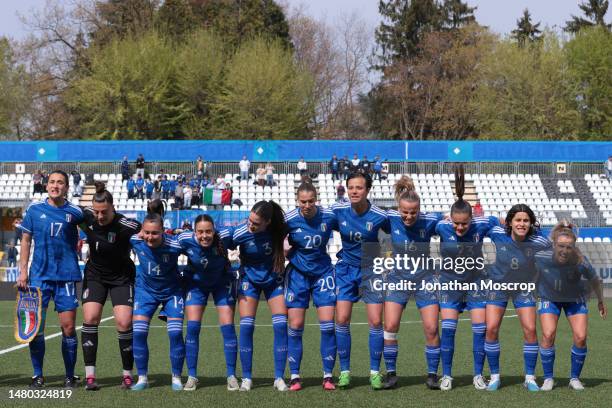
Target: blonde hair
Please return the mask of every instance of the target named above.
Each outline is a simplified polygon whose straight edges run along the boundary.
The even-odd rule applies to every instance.
[[[394,188],[394,195],[398,205],[401,200],[405,200],[411,202],[420,202],[420,198],[416,191],[414,183],[410,177],[403,175],[400,179],[396,181]]]

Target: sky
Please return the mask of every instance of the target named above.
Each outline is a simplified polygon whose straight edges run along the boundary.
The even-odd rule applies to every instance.
[[[466,0],[470,6],[477,6],[476,15],[477,20],[480,24],[488,26],[494,31],[501,34],[507,34],[516,26],[516,21],[522,14],[523,9],[528,7],[532,15],[533,21],[542,23],[542,27],[547,26],[556,29],[563,26],[571,14],[580,15],[577,0]],[[381,20],[378,11],[378,0],[281,0],[291,6],[304,5],[307,13],[318,19],[324,19],[331,24],[339,15],[350,14],[355,10],[373,30]],[[21,22],[17,14],[27,15],[30,10],[44,7],[46,0],[1,0],[0,5],[0,36],[6,36],[16,39],[23,39],[29,33]],[[72,0],[65,0],[66,7],[71,4]],[[612,12],[609,12],[608,21]]]

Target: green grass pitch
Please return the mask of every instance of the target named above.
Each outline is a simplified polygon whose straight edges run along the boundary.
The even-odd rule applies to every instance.
[[[566,319],[562,317],[557,337],[557,355],[555,371],[558,386],[552,392],[529,393],[523,387],[522,333],[514,310],[507,310],[500,337],[502,348],[501,364],[502,388],[496,393],[475,390],[472,385],[471,329],[469,321],[461,320],[457,331],[454,367],[454,388],[451,392],[428,391],[423,384],[425,368],[423,335],[414,304],[410,302],[404,315],[400,333],[400,351],[398,363],[400,388],[388,391],[372,391],[368,384],[369,365],[368,334],[364,305],[360,303],[355,306],[352,329],[352,362],[353,388],[325,393],[321,388],[321,363],[319,353],[319,333],[314,309],[309,310],[304,337],[304,355],[302,367],[305,388],[297,393],[277,393],[272,388],[273,363],[271,318],[266,303],[261,303],[256,323],[254,352],[254,388],[250,393],[228,392],[225,388],[225,366],[220,332],[217,327],[216,312],[212,305],[206,310],[200,341],[199,373],[200,387],[194,392],[173,392],[170,388],[168,341],[164,323],[155,319],[149,334],[151,388],[139,393],[119,390],[121,367],[113,319],[103,323],[100,332],[97,375],[102,388],[99,392],[86,392],[80,387],[69,400],[9,400],[9,390],[25,388],[29,383],[31,367],[27,348],[0,354],[0,407],[21,406],[136,407],[205,407],[306,406],[315,407],[338,406],[424,406],[492,406],[541,406],[589,406],[612,407],[612,342],[610,322],[601,320],[597,314],[595,302],[590,303],[589,351],[582,377],[587,388],[583,393],[567,389],[571,335]],[[47,340],[44,370],[48,387],[56,388],[61,386],[64,371],[60,347],[60,337]],[[13,302],[3,300],[0,304],[0,351],[14,346],[13,331]],[[56,314],[50,311],[45,335],[59,332]],[[84,372],[80,344],[77,373],[83,376]],[[538,380],[541,384],[541,367],[538,359]],[[104,316],[109,316],[111,308],[108,303]]]

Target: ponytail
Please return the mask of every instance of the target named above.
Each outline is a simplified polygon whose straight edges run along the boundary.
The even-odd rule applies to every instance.
[[[411,202],[420,202],[420,198],[416,191],[414,183],[410,177],[404,175],[395,183],[394,190],[394,195],[397,203],[399,204],[400,201],[405,200]]]
[[[147,214],[156,214],[163,218],[165,214],[165,204],[162,200],[158,199],[156,199],[148,202],[147,207]]]
[[[111,194],[105,189],[105,185],[102,181],[97,181],[94,183],[96,191],[93,197],[92,202],[101,203],[108,203],[112,205],[113,203],[113,198]]]
[[[463,198],[465,191],[465,171],[463,165],[458,165],[460,166],[455,167],[455,187],[457,199],[451,206],[451,215],[457,213],[468,214],[471,219],[472,216],[472,208],[470,204],[466,201]]]
[[[284,271],[285,266],[284,245],[284,240],[287,233],[287,226],[284,217],[284,212],[280,206],[274,201],[264,201],[256,202],[251,211],[270,223],[269,224],[266,230],[270,235],[272,239],[272,245],[273,269],[275,273],[282,274]]]

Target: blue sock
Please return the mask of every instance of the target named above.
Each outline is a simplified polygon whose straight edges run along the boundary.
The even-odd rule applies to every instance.
[[[441,357],[443,369],[443,375],[452,376],[452,367],[454,352],[455,335],[457,326],[457,319],[442,319],[441,346]]]
[[[183,320],[168,320],[167,324],[167,328],[170,344],[170,358],[172,370],[172,375],[177,376],[181,376],[186,352],[183,337]]]
[[[523,347],[524,361],[525,371],[526,375],[535,375],[535,370],[537,362],[539,347],[537,342],[533,343],[529,343],[525,342]]]
[[[188,370],[188,375],[193,377],[197,377],[197,369],[199,349],[199,338],[201,327],[201,321],[191,321],[191,320],[187,322],[187,330],[185,340],[186,361]]]
[[[486,341],[484,347],[487,359],[489,363],[490,373],[493,374],[499,374],[500,345],[498,340],[492,342]]]
[[[338,356],[340,360],[340,367],[341,371],[350,371],[351,343],[350,324],[340,325],[342,324],[336,324],[335,328],[336,334],[337,350]]]
[[[474,371],[474,375],[482,375],[486,355],[484,347],[485,342],[486,324],[484,323],[476,323],[472,324],[473,342],[473,349]]]
[[[396,364],[398,352],[398,344],[397,343],[393,344],[385,344],[383,353],[384,355],[385,364],[387,372],[396,372]]]
[[[555,347],[553,346],[549,348],[540,347],[540,352],[542,365],[543,369],[544,379],[553,378],[554,367],[555,355]]]
[[[587,347],[580,348],[575,345],[573,345],[571,349],[571,371],[570,378],[579,378],[586,358],[587,352]]]
[[[242,317],[240,320],[240,339],[239,343],[240,351],[240,358],[242,370],[242,377],[248,379],[252,379],[252,367],[253,345],[253,339],[255,319],[252,317]]]
[[[148,367],[149,351],[147,341],[149,326],[149,321],[135,320],[133,322],[133,349],[134,361],[139,375],[147,375],[148,371]]]
[[[301,363],[303,352],[303,345],[302,340],[303,332],[303,328],[293,329],[290,326],[288,329],[288,358],[291,375],[299,375]]]
[[[65,368],[66,377],[74,377],[74,370],[76,363],[77,357],[78,341],[75,333],[71,336],[62,335],[62,354],[64,362]]]
[[[45,351],[45,345],[44,332],[40,331],[37,335],[29,344],[30,355],[34,373],[34,376],[43,376],[43,366]]]
[[[220,329],[223,337],[224,347],[224,351],[226,363],[227,376],[235,376],[236,372],[237,348],[237,338],[234,324],[228,324],[220,326]]]
[[[331,321],[320,321],[320,333],[321,337],[320,342],[320,352],[322,360],[322,364],[324,373],[332,373],[335,365],[336,355],[337,352],[334,321],[330,320]]]
[[[380,371],[380,365],[384,347],[384,337],[383,330],[382,326],[375,327],[369,326],[369,340],[370,362],[370,370],[375,371]]]
[[[425,354],[427,362],[428,369],[428,373],[437,374],[440,358],[440,346],[434,346],[426,345],[425,350]]]
[[[274,334],[274,364],[275,378],[280,378],[284,377],[285,368],[287,361],[288,344],[287,325],[287,315],[275,314],[272,317],[272,322]]]

